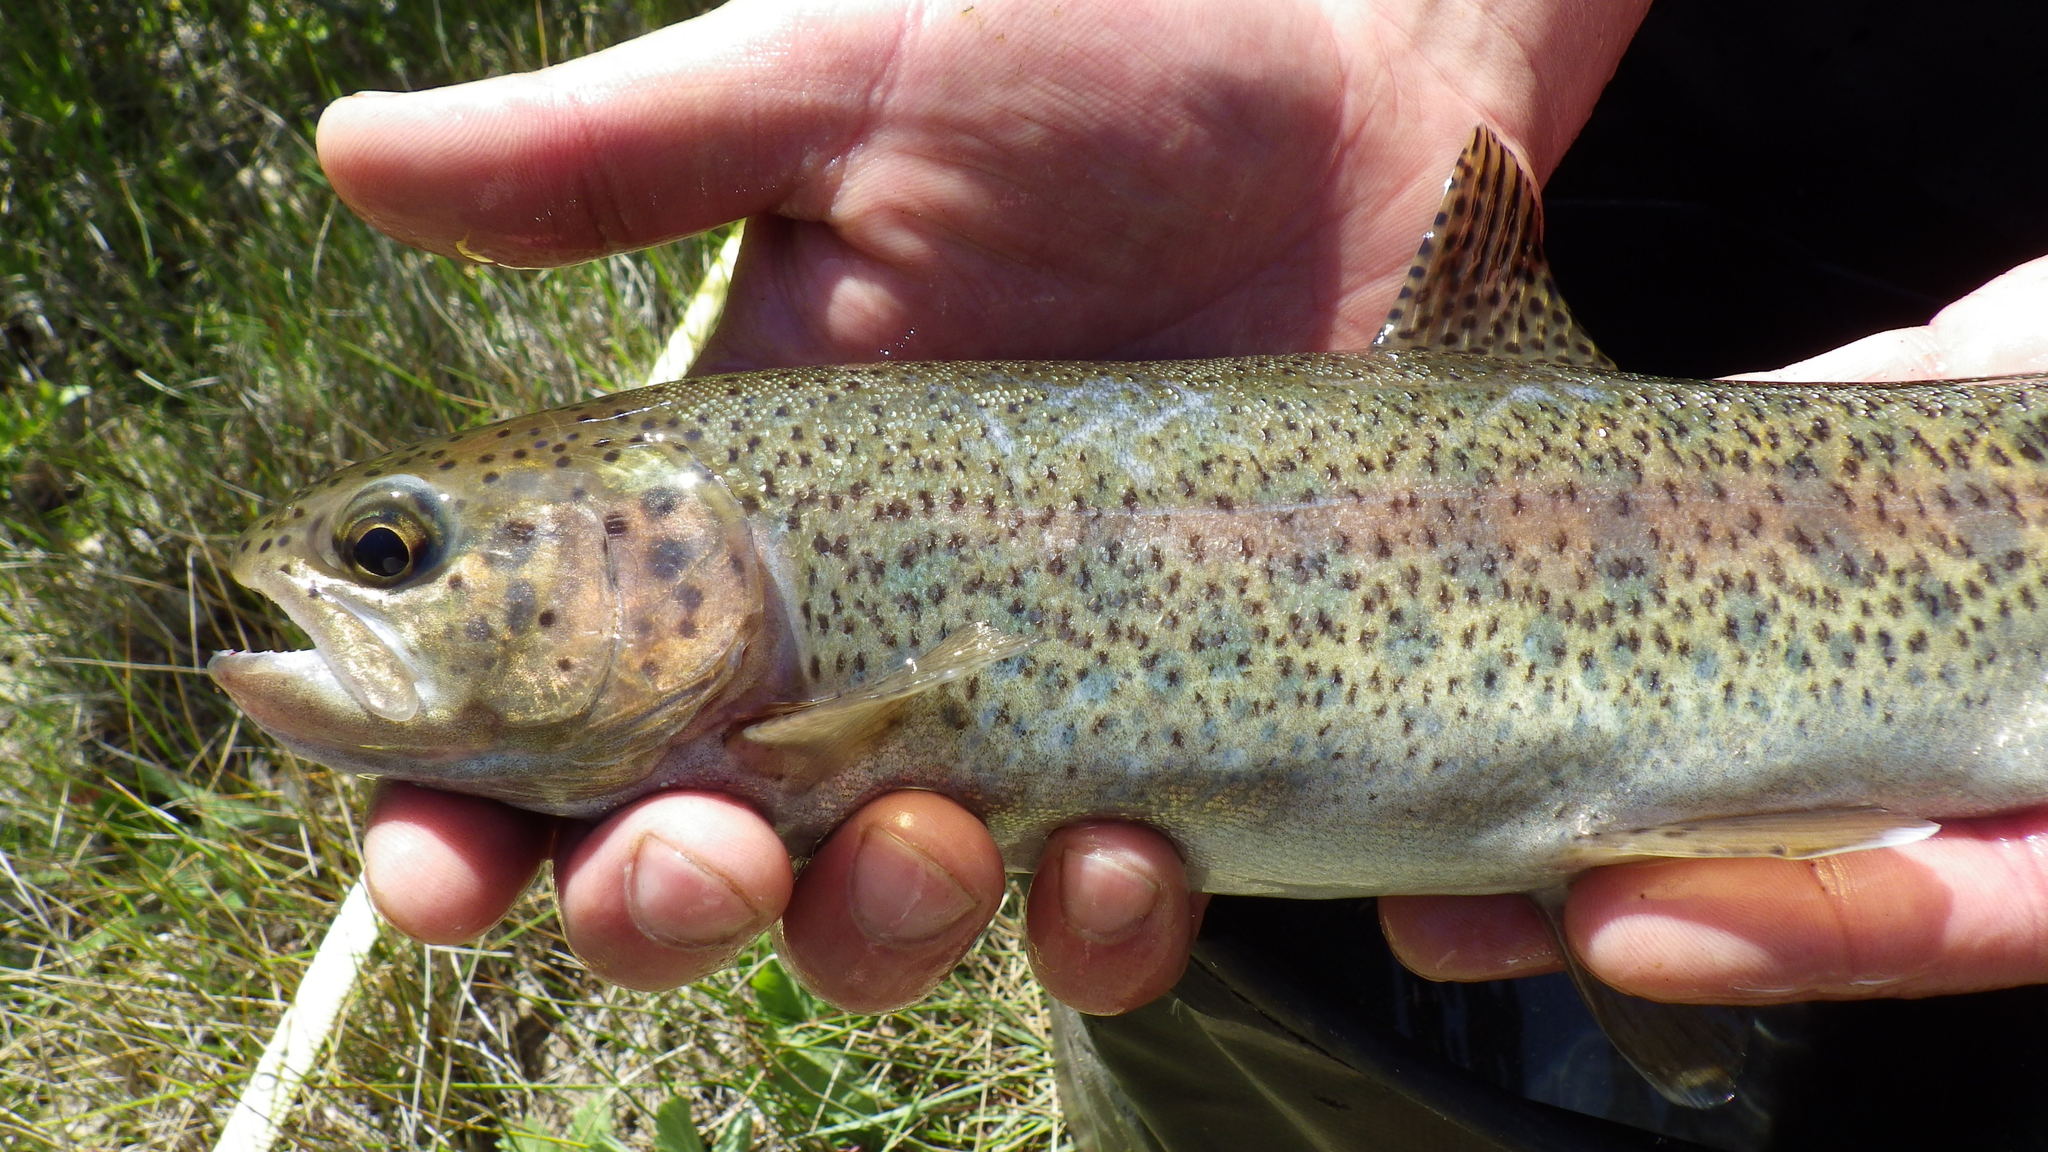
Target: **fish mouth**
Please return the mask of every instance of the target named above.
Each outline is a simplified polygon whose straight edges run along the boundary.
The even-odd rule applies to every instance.
[[[215,653],[205,666],[209,675],[259,726],[283,738],[294,738],[309,726],[315,709],[329,712],[337,701],[355,702],[325,657],[316,649],[285,651],[224,651]]]
[[[206,668],[214,680],[262,726],[274,732],[300,730],[311,718],[303,712],[310,707],[329,716],[358,710],[388,723],[406,723],[419,714],[422,706],[418,672],[400,644],[379,619],[342,589],[315,578],[302,587],[283,569],[244,577],[243,582],[278,605],[313,640],[313,649],[289,651],[219,652],[211,658]]]

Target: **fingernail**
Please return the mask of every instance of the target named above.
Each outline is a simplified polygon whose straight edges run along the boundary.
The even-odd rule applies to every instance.
[[[871,827],[865,832],[851,868],[851,914],[864,934],[880,943],[902,945],[919,943],[935,938],[956,924],[976,907],[973,898],[939,863],[883,827]]]
[[[1080,936],[1097,943],[1115,944],[1129,937],[1145,922],[1159,897],[1159,885],[1151,877],[1117,859],[1114,854],[1099,850],[1069,850],[1060,861],[1060,896],[1062,913],[1069,927]]]
[[[626,884],[626,909],[636,928],[648,938],[666,946],[695,950],[735,945],[759,931],[761,916],[729,880],[654,833],[647,833],[642,838],[631,859]]]
[[[370,99],[386,99],[403,95],[407,93],[384,90],[359,90],[345,95],[340,99],[347,100]]]

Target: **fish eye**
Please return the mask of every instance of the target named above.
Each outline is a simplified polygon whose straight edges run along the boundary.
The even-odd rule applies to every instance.
[[[433,517],[433,501],[407,486],[394,485],[363,492],[339,519],[333,547],[337,558],[352,577],[375,587],[393,587],[430,568],[440,547],[440,533]]]
[[[424,551],[425,537],[416,524],[406,520],[390,524],[364,520],[351,527],[342,549],[353,571],[370,582],[382,584],[402,581],[415,570]]]

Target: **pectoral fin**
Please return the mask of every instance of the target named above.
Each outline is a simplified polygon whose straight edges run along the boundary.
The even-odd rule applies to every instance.
[[[1712,1108],[1732,1101],[1747,1054],[1756,1016],[1752,1011],[1727,1006],[1666,1004],[1628,995],[1598,980],[1582,964],[1566,937],[1563,918],[1566,890],[1560,887],[1529,894],[1551,927],[1571,979],[1599,1026],[1625,1060],[1668,1101],[1689,1108]]]
[[[1581,838],[1576,848],[1587,868],[1638,857],[1722,858],[1729,857],[1771,857],[1787,859],[1809,859],[1842,853],[1910,844],[1932,835],[1940,825],[1923,819],[1905,817],[1873,806],[1759,814],[1691,821],[1658,827],[1596,833]]]
[[[846,691],[797,706],[789,712],[752,724],[741,732],[742,737],[757,744],[816,752],[853,748],[883,731],[907,702],[919,694],[970,675],[1023,651],[1032,641],[1010,636],[978,621],[950,635],[921,656],[906,661],[898,669]]]
[[[1535,182],[1494,132],[1482,125],[1475,132],[1446,184],[1437,218],[1423,239],[1405,283],[1373,346],[1385,349],[1424,349],[1475,353],[1505,359],[1609,369],[1614,367],[1578,326],[1559,295],[1542,249],[1542,209]]]

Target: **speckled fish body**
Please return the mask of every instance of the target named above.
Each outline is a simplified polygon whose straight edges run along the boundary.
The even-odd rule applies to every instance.
[[[452,435],[338,472],[256,524],[236,547],[234,575],[280,603],[314,642],[305,652],[218,654],[208,668],[261,728],[315,761],[586,817],[666,786],[714,788],[752,801],[800,854],[869,797],[907,786],[946,792],[985,818],[1013,868],[1030,868],[1049,830],[1084,817],[1128,817],[1168,832],[1207,891],[1302,896],[1531,891],[1550,919],[1578,989],[1623,1054],[1673,1103],[1709,1108],[1735,1095],[1753,1022],[1740,1015],[1637,1001],[1595,981],[1563,939],[1561,881],[1588,867],[1646,856],[1812,856],[1911,843],[1950,818],[2048,803],[2048,378],[1807,386],[1675,381],[1618,373],[1569,318],[1542,260],[1534,183],[1483,127],[1458,162],[1406,285],[1371,352],[1186,362],[914,364],[776,371],[668,384]]]
[[[841,778],[816,786],[805,833],[830,825],[844,804],[896,783],[938,788],[973,802],[1023,865],[1042,831],[1087,815],[1131,815],[1172,833],[1214,890],[1304,893],[1520,890],[1579,864],[1570,848],[1583,835],[1745,813],[1871,805],[1933,817],[2048,800],[2042,721],[2048,698],[2047,470],[2040,382],[1828,389],[1602,380],[1410,353],[1144,368],[905,371],[687,386],[674,403],[684,439],[737,425],[755,430],[717,473],[757,521],[810,683],[838,686],[979,621],[1032,646],[915,713]]]
[[[1703,818],[1868,805],[1932,817],[1990,811],[2046,799],[2048,436],[2041,380],[1837,386],[1673,382],[1417,351],[1142,365],[912,365],[767,373],[666,385],[450,438],[338,476],[338,491],[405,475],[443,492],[482,487],[480,468],[568,483],[563,506],[588,505],[589,538],[520,521],[470,525],[474,540],[569,543],[510,557],[474,547],[442,572],[521,591],[449,602],[444,626],[486,643],[539,650],[584,613],[550,590],[658,586],[643,628],[740,638],[775,665],[755,677],[781,699],[809,700],[876,677],[975,623],[1028,643],[1022,651],[913,698],[882,732],[829,749],[752,748],[729,729],[758,708],[691,732],[630,780],[536,760],[525,779],[438,778],[431,766],[386,769],[560,811],[590,811],[658,785],[711,782],[762,803],[800,849],[864,798],[896,785],[937,788],[984,813],[1019,867],[1049,828],[1086,815],[1129,815],[1169,832],[1213,891],[1313,894],[1522,890],[1582,867],[1588,837]],[[744,525],[705,528],[701,490]],[[563,578],[561,563],[608,568],[603,580]],[[240,564],[260,587],[265,557],[249,549]],[[489,681],[518,683],[517,661],[499,662]],[[289,534],[290,509],[252,540]],[[702,621],[715,608],[744,627]]]

